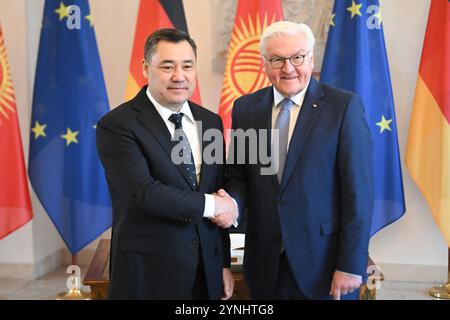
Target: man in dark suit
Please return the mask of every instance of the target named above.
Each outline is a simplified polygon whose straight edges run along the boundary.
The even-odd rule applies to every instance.
[[[220,196],[214,193],[222,186],[224,170],[223,162],[208,164],[202,161],[202,153],[207,145],[201,138],[204,131],[211,129],[223,131],[221,120],[217,115],[187,100],[194,92],[196,77],[196,44],[186,33],[173,29],[161,29],[153,33],[146,41],[142,72],[149,82],[133,99],[117,107],[101,119],[97,126],[97,148],[108,181],[113,207],[113,215],[109,299],[228,299],[232,294],[234,282],[230,269],[230,249],[227,229],[237,217],[237,209],[230,197],[221,191]]]
[[[372,142],[361,99],[354,94],[319,83],[311,77],[314,64],[314,35],[307,25],[283,21],[272,24],[265,30],[260,43],[265,71],[273,86],[242,97],[235,101],[232,116],[233,130],[273,130],[271,136],[261,143],[262,135],[258,135],[257,146],[265,145],[271,153],[273,171],[268,174],[263,171],[271,168],[259,160],[251,164],[252,155],[249,141],[239,145],[238,132],[232,137],[229,153],[236,159],[245,159],[242,164],[227,165],[226,190],[237,202],[240,210],[247,209],[247,221],[244,266],[245,278],[254,299],[323,299],[356,298],[365,272],[368,260],[368,247],[373,199]]]

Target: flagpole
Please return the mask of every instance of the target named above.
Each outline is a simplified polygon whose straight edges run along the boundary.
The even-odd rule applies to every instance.
[[[67,281],[66,284],[68,287],[68,292],[61,292],[57,294],[54,298],[56,300],[90,300],[91,298],[90,292],[85,292],[81,290],[81,272],[72,271],[72,274]],[[70,268],[75,265],[79,271],[78,262],[78,254],[72,254],[71,259],[71,266],[69,266],[67,271],[70,275]],[[69,284],[70,281],[70,286]]]
[[[436,298],[441,299],[450,299],[450,248],[448,248],[448,266],[447,264],[448,270],[447,269],[448,273],[447,283],[442,285],[432,287],[429,292],[430,295]]]
[[[77,254],[72,254],[72,258],[71,256],[72,263],[70,264],[74,265],[78,265],[78,258]]]

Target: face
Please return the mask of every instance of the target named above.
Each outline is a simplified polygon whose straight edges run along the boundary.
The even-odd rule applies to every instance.
[[[268,38],[264,45],[265,52],[264,65],[266,74],[273,85],[284,97],[291,97],[303,90],[310,80],[314,66],[314,57],[312,52],[308,52],[307,39],[305,35],[300,34],[293,36],[287,36],[279,38]],[[283,67],[279,69],[276,69],[272,67],[267,59],[277,58],[275,57],[287,58],[299,53],[302,54],[308,54],[304,59],[304,63],[300,66],[293,66],[289,60],[285,60]]]
[[[155,50],[149,61],[143,61],[143,76],[148,79],[149,90],[151,94],[160,104],[173,110],[178,111],[182,105],[192,94],[195,88],[196,80],[196,61],[194,52],[188,41],[182,41],[178,43],[174,43],[166,41],[160,41],[156,46]]]

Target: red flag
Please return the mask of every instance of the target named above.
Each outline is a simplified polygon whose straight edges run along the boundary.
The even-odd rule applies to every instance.
[[[32,217],[32,212],[28,186],[28,181],[24,162],[23,151],[16,109],[16,104],[10,71],[2,32],[0,26],[0,239],[5,237],[29,221]]]
[[[409,173],[427,201],[436,222],[450,247],[450,112],[450,2],[446,0],[432,0],[425,37],[417,82],[413,109],[411,117],[406,155],[406,163]]]
[[[229,45],[227,63],[222,88],[221,99],[219,109],[219,113],[222,118],[225,130],[231,128],[231,110],[235,99],[243,95],[251,93],[270,85],[270,83],[264,72],[259,45],[260,38],[266,27],[275,22],[283,19],[281,0],[240,0],[238,5],[232,35]],[[227,145],[229,140],[229,132],[227,132],[226,137]]]
[[[128,78],[125,97],[128,100],[132,99],[142,87],[147,84],[147,79],[145,79],[142,73],[142,61],[144,54],[145,41],[150,34],[160,28],[176,28],[188,33],[183,5],[181,0],[164,1],[160,0],[140,0],[137,21],[136,25],[134,43],[132,51]],[[190,100],[201,105],[200,93],[197,85],[194,92]]]

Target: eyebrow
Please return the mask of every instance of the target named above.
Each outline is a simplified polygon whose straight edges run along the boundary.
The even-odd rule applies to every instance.
[[[173,60],[164,60],[159,63],[161,64],[165,64],[168,63],[173,64],[177,63]],[[194,60],[190,59],[188,60],[183,60],[182,63],[194,63]]]
[[[306,55],[310,52],[305,52],[303,53],[301,52],[305,50],[302,49],[301,50],[291,56],[292,57],[298,55]],[[285,57],[275,54],[274,53],[273,58],[287,58],[289,57]],[[270,59],[272,59],[271,57]]]

